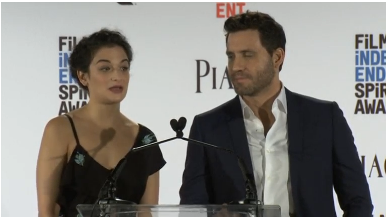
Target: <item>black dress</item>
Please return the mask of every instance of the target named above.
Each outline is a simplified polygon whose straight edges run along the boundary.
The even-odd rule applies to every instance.
[[[76,217],[78,213],[75,207],[79,204],[94,204],[98,197],[99,192],[106,180],[108,176],[112,171],[107,169],[94,160],[80,144],[72,118],[66,114],[70,122],[76,141],[76,146],[69,161],[65,166],[62,175],[60,183],[60,190],[57,202],[61,207],[60,216],[67,217]],[[117,183],[117,187],[116,196],[121,199],[131,201],[139,204],[144,193],[148,177],[162,168],[166,164],[159,145],[136,152],[131,152],[127,153],[128,160],[119,177]],[[141,146],[156,141],[156,137],[152,131],[139,123],[139,131],[133,147]]]

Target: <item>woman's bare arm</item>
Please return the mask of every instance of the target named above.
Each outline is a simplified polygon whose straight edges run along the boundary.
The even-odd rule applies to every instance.
[[[140,201],[141,204],[155,205],[158,204],[159,200],[159,180],[160,182],[159,175],[159,171],[158,171],[153,174],[149,176],[147,182],[145,191],[143,196]]]
[[[60,178],[63,167],[67,160],[68,139],[63,129],[69,124],[64,117],[56,117],[48,122],[44,130],[42,138],[37,162],[36,173],[36,180],[38,204],[39,217],[58,217],[59,213],[59,207],[56,202],[59,191]]]
[[[157,205],[159,201],[159,171],[158,171],[153,174],[149,176],[147,182],[144,194],[140,201],[140,204],[149,205]],[[139,210],[138,216],[141,217],[151,217],[153,216],[150,209],[145,207],[142,208],[139,208],[138,212]]]

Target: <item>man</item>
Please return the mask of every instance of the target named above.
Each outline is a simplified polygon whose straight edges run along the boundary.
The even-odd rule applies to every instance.
[[[337,103],[324,101],[295,93],[287,89],[279,79],[279,73],[284,62],[286,37],[282,26],[267,14],[255,12],[248,12],[228,18],[225,23],[229,78],[237,94],[235,98],[205,113],[195,116],[190,133],[190,138],[231,149],[242,158],[254,177],[258,197],[266,204],[281,205],[282,216],[317,217],[336,217],[333,194],[333,185],[340,205],[346,217],[371,217],[373,207],[367,181],[360,162],[352,133]],[[189,144],[187,148],[187,155],[182,185],[180,190],[181,204],[221,204],[243,199],[245,195],[245,183],[235,156],[215,149]]]

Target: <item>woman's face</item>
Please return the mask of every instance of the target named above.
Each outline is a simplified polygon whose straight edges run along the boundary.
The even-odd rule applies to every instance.
[[[113,46],[111,47],[101,47],[96,53],[89,66],[89,73],[80,73],[79,76],[82,83],[88,87],[90,100],[97,101],[107,104],[112,104],[121,102],[125,97],[127,93],[129,80],[130,77],[129,72],[130,63],[125,51],[121,46]]]

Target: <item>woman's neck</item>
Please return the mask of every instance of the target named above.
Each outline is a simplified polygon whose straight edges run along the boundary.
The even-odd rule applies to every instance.
[[[121,120],[122,115],[120,111],[120,105],[119,103],[115,104],[101,104],[90,102],[89,102],[84,108],[87,115],[88,116],[99,126],[106,127],[111,127],[117,123]]]

